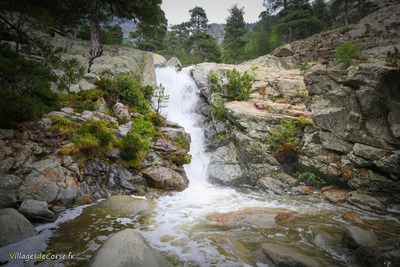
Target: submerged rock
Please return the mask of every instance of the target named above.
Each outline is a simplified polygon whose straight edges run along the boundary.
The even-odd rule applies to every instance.
[[[293,218],[298,212],[283,209],[265,208],[248,208],[242,210],[226,213],[216,213],[207,215],[205,219],[213,225],[217,226],[230,227],[246,227],[268,228],[275,227],[279,224],[285,223]]]
[[[11,208],[0,209],[0,227],[1,231],[0,240],[0,247],[10,244],[18,242],[30,237],[37,235],[37,232],[31,223],[20,213],[16,210]]]
[[[276,266],[281,266],[304,267],[309,267],[326,266],[318,260],[309,257],[305,255],[299,253],[299,252],[287,247],[270,243],[266,243],[262,245],[262,251],[268,258]]]
[[[139,214],[145,213],[150,211],[155,208],[155,203],[153,200],[149,200],[144,198],[133,197],[125,195],[115,195],[109,197],[104,201],[97,205],[104,210],[106,209],[109,213],[125,215],[128,215],[133,217]]]
[[[372,242],[377,241],[377,237],[373,231],[365,230],[356,226],[350,226],[348,227],[347,227],[342,237],[343,242],[350,248],[354,250],[358,249],[360,247],[368,244]]]
[[[111,266],[118,267],[141,267],[156,266],[160,267],[167,266],[172,266],[153,248],[152,248],[140,234],[132,229],[125,229],[110,237],[99,249],[91,262],[90,266],[97,267],[107,267]]]

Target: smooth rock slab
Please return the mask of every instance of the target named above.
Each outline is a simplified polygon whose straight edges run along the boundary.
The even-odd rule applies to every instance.
[[[11,208],[0,209],[0,227],[1,231],[0,240],[0,247],[2,247],[14,243],[18,242],[33,236],[37,235],[37,232],[31,223],[20,213],[16,210]]]
[[[367,267],[392,267],[399,266],[400,260],[400,237],[395,237],[389,239],[378,242],[371,243],[365,246],[359,248],[356,252],[356,257],[361,265]]]
[[[104,201],[98,204],[103,210],[107,210],[107,213],[114,213],[122,215],[135,216],[141,213],[144,213],[150,211],[155,207],[155,203],[153,200],[149,200],[142,198],[133,197],[125,195],[115,195],[109,197]]]
[[[125,229],[110,237],[101,247],[96,254],[90,265],[94,267],[107,267],[111,266],[116,267],[149,267],[154,266],[160,267],[167,266],[171,266],[155,249],[151,247],[139,233],[131,229]]]

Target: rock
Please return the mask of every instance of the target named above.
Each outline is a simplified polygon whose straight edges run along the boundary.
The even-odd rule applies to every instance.
[[[20,178],[14,175],[0,175],[0,208],[4,208],[11,207],[15,206],[17,200],[16,197],[16,189],[20,187],[23,184]]]
[[[152,200],[150,200],[140,197],[135,197],[124,195],[115,195],[109,197],[104,201],[99,203],[98,205],[102,210],[106,210],[108,214],[109,213],[116,214],[133,217],[139,214],[146,213],[154,209],[156,203]]]
[[[314,238],[314,242],[317,247],[331,254],[335,253],[335,244],[334,246],[335,241],[332,235],[322,230],[316,229],[318,230],[314,230],[315,237]]]
[[[348,226],[342,236],[342,239],[345,244],[350,248],[354,250],[358,249],[359,247],[364,246],[372,242],[378,241],[377,240],[377,238],[374,232],[372,231],[365,230],[356,226]]]
[[[128,107],[123,104],[119,102],[117,102],[113,107],[113,109],[115,113],[116,116],[120,119],[126,120],[130,120],[130,115]]]
[[[90,266],[97,267],[106,267],[110,266],[121,267],[130,267],[128,266],[136,267],[159,266],[161,267],[166,266],[171,266],[155,249],[151,247],[139,233],[132,229],[125,229],[113,235],[100,247],[90,264]]]
[[[146,191],[146,186],[143,181],[136,179],[125,167],[117,165],[112,165],[110,168],[108,183],[107,184],[108,188],[112,190],[117,193],[124,194],[130,194],[135,193],[142,192]]]
[[[182,65],[178,58],[174,57],[171,58],[166,62],[164,67],[172,67],[178,70],[179,72],[182,68]]]
[[[356,257],[361,266],[370,267],[390,267],[399,266],[400,260],[400,237],[394,237],[382,241],[366,244],[368,245],[363,246],[356,250]]]
[[[18,242],[30,237],[37,235],[37,232],[31,223],[22,215],[14,209],[10,208],[0,209],[0,228],[2,233],[0,236],[0,247],[2,247],[14,243]]]
[[[143,176],[145,177],[149,185],[156,188],[166,190],[171,190],[182,191],[188,187],[189,181],[184,173],[180,174],[173,170],[172,169],[160,166],[155,166],[153,167],[149,167],[142,171]]]
[[[333,134],[328,132],[321,131],[319,134],[320,139],[323,145],[326,149],[328,149],[344,153],[346,154],[350,152],[353,146],[354,145],[337,137]]]
[[[264,243],[262,246],[262,251],[275,266],[281,266],[304,267],[308,267],[327,266],[317,259],[311,258],[296,251],[293,249],[279,245],[274,244],[270,243]]]
[[[33,199],[25,199],[22,203],[18,211],[28,217],[33,218],[39,217],[40,218],[52,219],[54,215],[54,213],[50,210],[48,208],[47,202],[35,200]]]
[[[166,63],[166,59],[161,55],[153,53],[150,54],[154,57],[153,58],[154,66],[157,67],[164,67],[165,63]]]
[[[335,189],[337,188],[333,189],[325,190],[323,193],[324,199],[325,199],[332,203],[337,204],[346,204],[348,193],[349,193],[348,190],[340,189]]]
[[[361,218],[361,217],[356,214],[352,212],[347,211],[340,217],[344,220],[350,222],[355,225],[361,227],[365,227],[366,225],[362,219]]]
[[[272,53],[274,55],[278,57],[285,57],[292,56],[294,53],[290,44],[286,44],[286,45],[281,46],[275,49]]]
[[[311,195],[315,192],[314,191],[313,187],[309,186],[299,186],[292,188],[292,191],[297,194],[302,195]]]
[[[129,130],[131,130],[133,123],[133,121],[129,121],[128,123],[120,125],[116,133],[117,136],[121,137],[125,137],[127,134]]]
[[[216,213],[210,214],[205,217],[206,221],[216,226],[231,227],[246,227],[250,226],[260,228],[270,228],[275,227],[279,224],[283,224],[292,219],[298,212],[283,209],[265,208],[248,208],[242,210],[226,213]]]
[[[361,209],[369,211],[382,212],[386,211],[386,209],[384,205],[377,199],[371,196],[365,194],[361,194],[355,191],[353,191],[349,193],[347,197],[347,201],[351,204]]]

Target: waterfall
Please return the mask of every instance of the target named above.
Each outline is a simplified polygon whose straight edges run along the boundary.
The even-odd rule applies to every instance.
[[[165,108],[162,109],[162,113],[167,116],[169,120],[177,123],[186,129],[184,130],[191,135],[190,155],[192,155],[192,160],[191,164],[184,166],[186,173],[190,180],[190,185],[205,183],[207,178],[207,167],[210,159],[204,150],[204,133],[199,124],[200,119],[200,115],[194,112],[199,98],[197,86],[189,74],[190,69],[185,69],[178,73],[174,68],[163,68],[156,70],[158,84],[164,84],[166,94],[169,95],[169,100]]]

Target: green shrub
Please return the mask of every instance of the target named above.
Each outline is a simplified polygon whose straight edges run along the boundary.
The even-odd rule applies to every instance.
[[[208,75],[209,82],[212,92],[220,92],[221,90],[220,86],[218,82],[219,78],[217,73],[213,70],[211,70]]]
[[[0,76],[1,80],[0,85],[0,128],[11,128],[16,127],[18,123],[39,118],[44,114],[56,109],[56,94],[51,91],[51,82],[56,80],[56,76],[52,74],[49,68],[45,66],[41,63],[33,60],[26,59],[12,52],[2,45],[0,49]]]
[[[76,59],[71,59],[69,60],[65,60],[61,62],[60,66],[60,70],[61,70],[63,74],[59,78],[59,88],[67,90],[69,93],[71,85],[78,83],[83,77],[84,75],[85,68],[82,66],[80,64]]]
[[[221,98],[218,98],[214,100],[210,108],[213,118],[220,121],[226,121],[227,119],[227,112],[225,108],[225,100]]]
[[[79,93],[71,92],[67,94],[58,94],[58,108],[69,107],[74,108],[75,111],[81,113],[86,110],[92,111],[96,109],[96,104],[97,100],[105,96],[105,92],[101,90],[97,89],[89,89]]]
[[[81,126],[81,124],[68,118],[60,116],[53,116],[55,117],[51,117],[52,125],[52,129],[55,133],[68,136],[71,135],[77,131]]]
[[[83,123],[81,128],[77,132],[77,133],[72,139],[78,151],[80,151],[83,155],[91,157],[101,157],[103,153],[109,149],[112,144],[114,140],[114,136],[113,132],[105,122],[100,120],[90,120],[90,121]]]
[[[297,157],[297,153],[298,147],[300,140],[301,128],[295,121],[286,119],[282,119],[279,125],[276,130],[272,131],[270,136],[267,137],[267,143],[271,148],[273,152],[273,156],[281,163],[289,163],[295,161]]]
[[[400,68],[400,52],[398,48],[396,47],[394,47],[394,51],[388,51],[387,56],[387,61],[391,67],[398,68]]]
[[[228,80],[228,82],[226,86],[228,90],[228,94],[231,99],[240,101],[245,100],[249,100],[250,98],[251,90],[253,83],[253,77],[254,76],[250,75],[246,70],[243,75],[239,74],[241,73],[235,69],[226,71],[225,76]]]
[[[120,151],[120,155],[123,160],[130,161],[132,166],[138,166],[142,161],[145,157],[151,146],[149,138],[143,138],[136,130],[132,129],[132,130],[128,131],[127,135],[121,139],[119,146]]]
[[[355,63],[356,60],[363,61],[365,61],[365,58],[362,53],[359,46],[358,45],[351,42],[341,43],[336,49],[335,56],[336,61],[343,64],[345,68],[347,68]]]
[[[297,172],[296,175],[298,179],[299,180],[303,182],[307,185],[314,186],[319,188],[325,185],[326,184],[325,180],[324,180],[313,173],[307,172]]]

